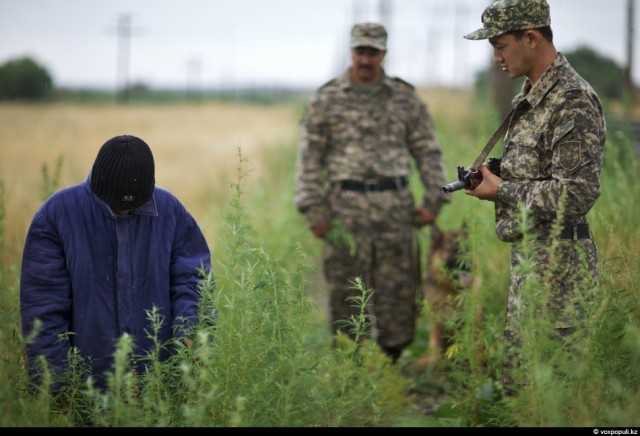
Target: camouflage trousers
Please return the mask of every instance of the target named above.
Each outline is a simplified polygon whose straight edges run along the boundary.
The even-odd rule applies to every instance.
[[[417,301],[420,277],[419,272],[419,254],[416,229],[413,225],[414,203],[411,192],[406,188],[401,190],[364,193],[333,189],[329,198],[331,213],[332,230],[325,240],[324,251],[324,272],[329,288],[330,321],[333,331],[339,331],[353,337],[352,326],[344,323],[360,311],[349,298],[363,294],[353,287],[354,277],[360,277],[363,283],[372,293],[367,310],[373,322],[366,336],[373,337],[385,349],[399,351],[413,341],[418,311]]]
[[[526,385],[527,373],[523,363],[527,358],[524,354],[526,337],[530,340],[540,340],[539,333],[547,330],[549,339],[556,341],[562,346],[565,338],[574,333],[586,333],[590,309],[599,280],[599,264],[596,246],[592,238],[579,240],[560,240],[553,242],[546,240],[532,240],[526,248],[520,243],[513,243],[511,251],[511,273],[504,336],[503,367],[503,385],[505,394],[510,397]]]

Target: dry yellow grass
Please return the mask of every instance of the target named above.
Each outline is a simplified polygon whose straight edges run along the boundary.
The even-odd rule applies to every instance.
[[[430,111],[433,115],[437,114],[440,118],[447,120],[455,120],[458,126],[467,126],[472,125],[474,118],[474,112],[475,108],[473,104],[474,94],[467,90],[450,89],[442,88],[429,88],[427,89],[420,89],[418,93],[428,106]]]
[[[51,174],[60,155],[64,159],[60,187],[78,183],[86,179],[99,148],[107,139],[120,134],[131,134],[141,137],[150,145],[155,157],[157,185],[166,188],[178,196],[197,219],[207,225],[216,224],[205,218],[210,211],[223,208],[227,204],[217,204],[235,178],[235,169],[239,162],[237,153],[238,147],[250,162],[247,169],[257,173],[261,169],[253,157],[267,147],[276,147],[296,140],[298,116],[296,109],[290,105],[268,106],[214,103],[198,105],[145,106],[122,106],[31,105],[9,104],[0,105],[0,179],[5,183],[6,231],[6,248],[11,261],[15,262],[19,257],[25,234],[33,214],[42,202],[42,168],[45,163]],[[215,231],[209,227],[205,233],[212,235]]]

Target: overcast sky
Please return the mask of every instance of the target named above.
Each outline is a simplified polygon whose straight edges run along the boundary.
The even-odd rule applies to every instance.
[[[129,83],[141,82],[154,87],[279,85],[288,86],[317,87],[346,68],[348,61],[348,41],[351,24],[361,21],[383,21],[389,29],[389,47],[386,63],[387,72],[420,86],[437,85],[471,85],[476,72],[491,63],[491,51],[488,41],[467,41],[462,35],[481,26],[480,16],[490,0],[150,0],[0,0],[0,63],[22,56],[30,56],[49,70],[57,86],[97,86],[114,88],[128,79]],[[627,0],[549,0],[556,45],[560,51],[569,51],[580,45],[587,45],[623,66],[626,62],[626,24]],[[128,67],[119,62],[125,52],[119,48],[119,19],[129,13],[131,21],[130,55]],[[640,82],[640,44],[636,30],[633,70],[636,83]],[[380,14],[381,5],[387,4],[389,13],[386,17]],[[638,29],[637,6],[633,26]]]

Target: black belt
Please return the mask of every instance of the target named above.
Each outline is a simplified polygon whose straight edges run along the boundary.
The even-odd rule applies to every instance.
[[[408,181],[406,177],[396,177],[398,178],[376,179],[369,179],[363,182],[349,180],[345,180],[337,182],[333,185],[339,186],[342,190],[358,192],[377,192],[402,189],[408,186]]]
[[[583,223],[575,226],[566,227],[560,232],[559,239],[570,239],[574,240],[585,239],[591,239],[590,229],[587,223]],[[545,240],[550,239],[550,235],[543,235],[538,238],[540,240]]]

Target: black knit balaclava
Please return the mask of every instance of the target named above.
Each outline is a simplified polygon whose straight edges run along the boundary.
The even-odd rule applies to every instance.
[[[99,151],[93,166],[90,185],[93,192],[114,210],[130,210],[138,208],[147,202],[152,196],[155,184],[154,175],[155,171],[153,155],[149,147],[142,139],[129,135],[115,136],[106,142]]]

